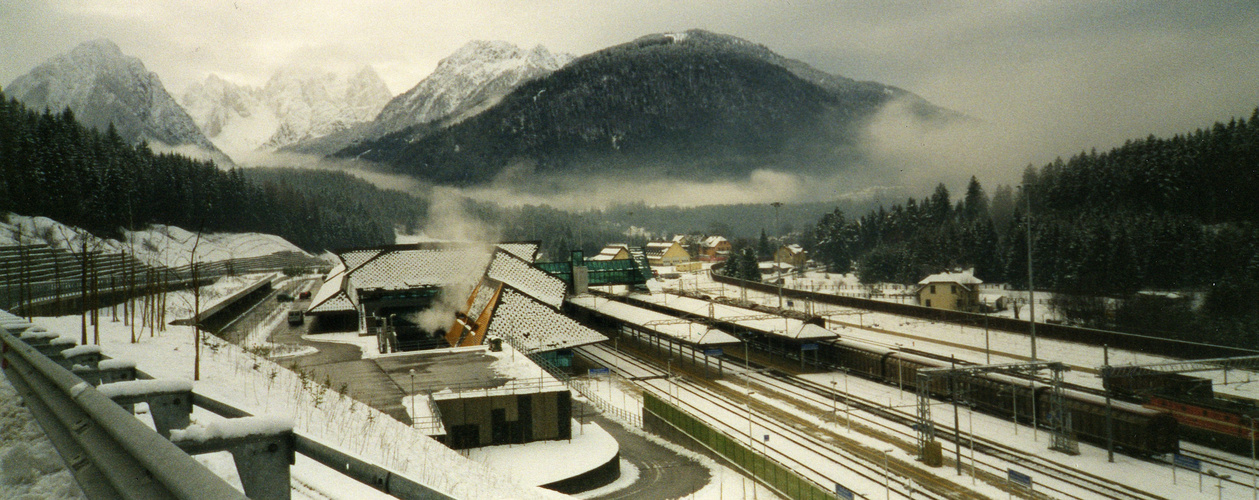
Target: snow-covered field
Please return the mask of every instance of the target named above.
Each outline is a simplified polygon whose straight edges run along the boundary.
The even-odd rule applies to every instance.
[[[174,226],[156,225],[141,231],[124,231],[122,240],[100,239],[78,228],[64,225],[46,217],[31,217],[9,213],[0,215],[0,245],[25,244],[47,244],[52,247],[77,252],[84,248],[105,253],[132,253],[143,262],[151,265],[176,267],[187,265],[194,260],[200,263],[215,262],[230,259],[264,256],[286,251],[304,253],[300,248],[277,236],[258,233],[204,233],[200,235]]]

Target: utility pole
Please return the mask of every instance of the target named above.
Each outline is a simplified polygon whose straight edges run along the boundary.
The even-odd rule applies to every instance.
[[[775,226],[774,231],[781,237],[781,227],[779,221],[779,210],[781,206],[784,206],[782,202],[775,201],[770,204],[775,210]]]
[[[1028,282],[1029,320],[1031,351],[1031,362],[1038,362],[1036,344],[1035,308],[1032,251],[1033,247],[1032,236],[1031,193],[1030,186],[1025,185],[1023,191],[1026,202],[1027,212],[1025,219],[1027,230],[1027,248]]]

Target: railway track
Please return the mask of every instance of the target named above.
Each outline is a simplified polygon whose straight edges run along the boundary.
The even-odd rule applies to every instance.
[[[947,425],[936,422],[939,439],[968,448],[973,445],[975,452],[987,458],[982,460],[977,456],[975,462],[984,466],[995,476],[1003,475],[1010,463],[1056,481],[1061,481],[1084,491],[1085,495],[1069,491],[1064,487],[1043,482],[1042,486],[1070,498],[1161,499],[1164,497],[1119,483],[1097,475],[1084,472],[991,440],[980,437],[972,438]],[[861,416],[867,423],[887,429],[912,441],[917,438],[911,430],[916,420],[913,415],[885,407],[874,401],[850,394],[842,395],[823,385],[770,369],[766,372],[748,374],[760,385],[783,390],[788,396],[800,398],[822,411],[834,401],[843,399],[869,417]]]
[[[1180,454],[1199,460],[1202,465],[1203,472],[1210,470],[1231,476],[1223,482],[1249,489],[1254,487],[1255,476],[1250,460],[1243,461],[1213,453],[1207,453],[1190,449],[1182,449]]]
[[[775,418],[768,418],[766,414],[773,406],[756,399],[749,399],[751,413],[746,405],[731,398],[731,391],[720,394],[684,378],[666,378],[670,375],[659,366],[621,352],[615,352],[603,346],[588,346],[578,349],[579,353],[593,361],[608,366],[619,365],[636,384],[657,394],[709,424],[733,436],[744,436],[752,443],[757,430],[776,437],[768,442],[755,443],[749,446],[817,484],[825,490],[832,484],[852,484],[851,476],[855,475],[882,491],[886,480],[902,488],[889,491],[898,498],[939,499],[975,497],[974,492],[935,477],[914,482],[928,488],[909,491],[908,483],[900,479],[914,468],[898,461],[889,461],[889,474],[885,480],[882,468],[883,453],[876,450],[855,450],[836,447],[834,441],[819,438]],[[893,474],[897,477],[896,481],[889,480]],[[749,434],[748,424],[754,428]]]

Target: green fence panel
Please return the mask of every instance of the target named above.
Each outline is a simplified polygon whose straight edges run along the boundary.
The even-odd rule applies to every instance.
[[[708,426],[698,419],[678,408],[648,393],[644,393],[644,408],[653,413],[705,446],[714,451],[775,489],[794,499],[830,499],[834,497],[830,491],[798,475],[776,462],[756,452],[752,446],[747,446],[731,437]]]

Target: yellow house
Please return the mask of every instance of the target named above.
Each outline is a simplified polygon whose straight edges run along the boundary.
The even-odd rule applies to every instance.
[[[690,255],[678,242],[674,241],[648,242],[644,250],[650,264],[654,266],[672,266],[690,261]]]
[[[794,244],[781,246],[774,254],[774,261],[777,262],[789,264],[797,268],[803,268],[805,263],[808,259],[808,254],[801,246]]]
[[[631,255],[626,244],[609,244],[603,248],[599,254],[589,259],[595,261],[622,260],[626,260],[631,259]]]
[[[963,311],[971,311],[977,309],[980,304],[978,286],[983,282],[973,275],[973,268],[964,271],[940,273],[928,276],[919,282],[917,290],[918,304],[927,307]]]
[[[725,238],[721,236],[711,236],[701,241],[700,260],[717,261],[723,261],[728,259],[730,255],[732,247],[731,243]]]

